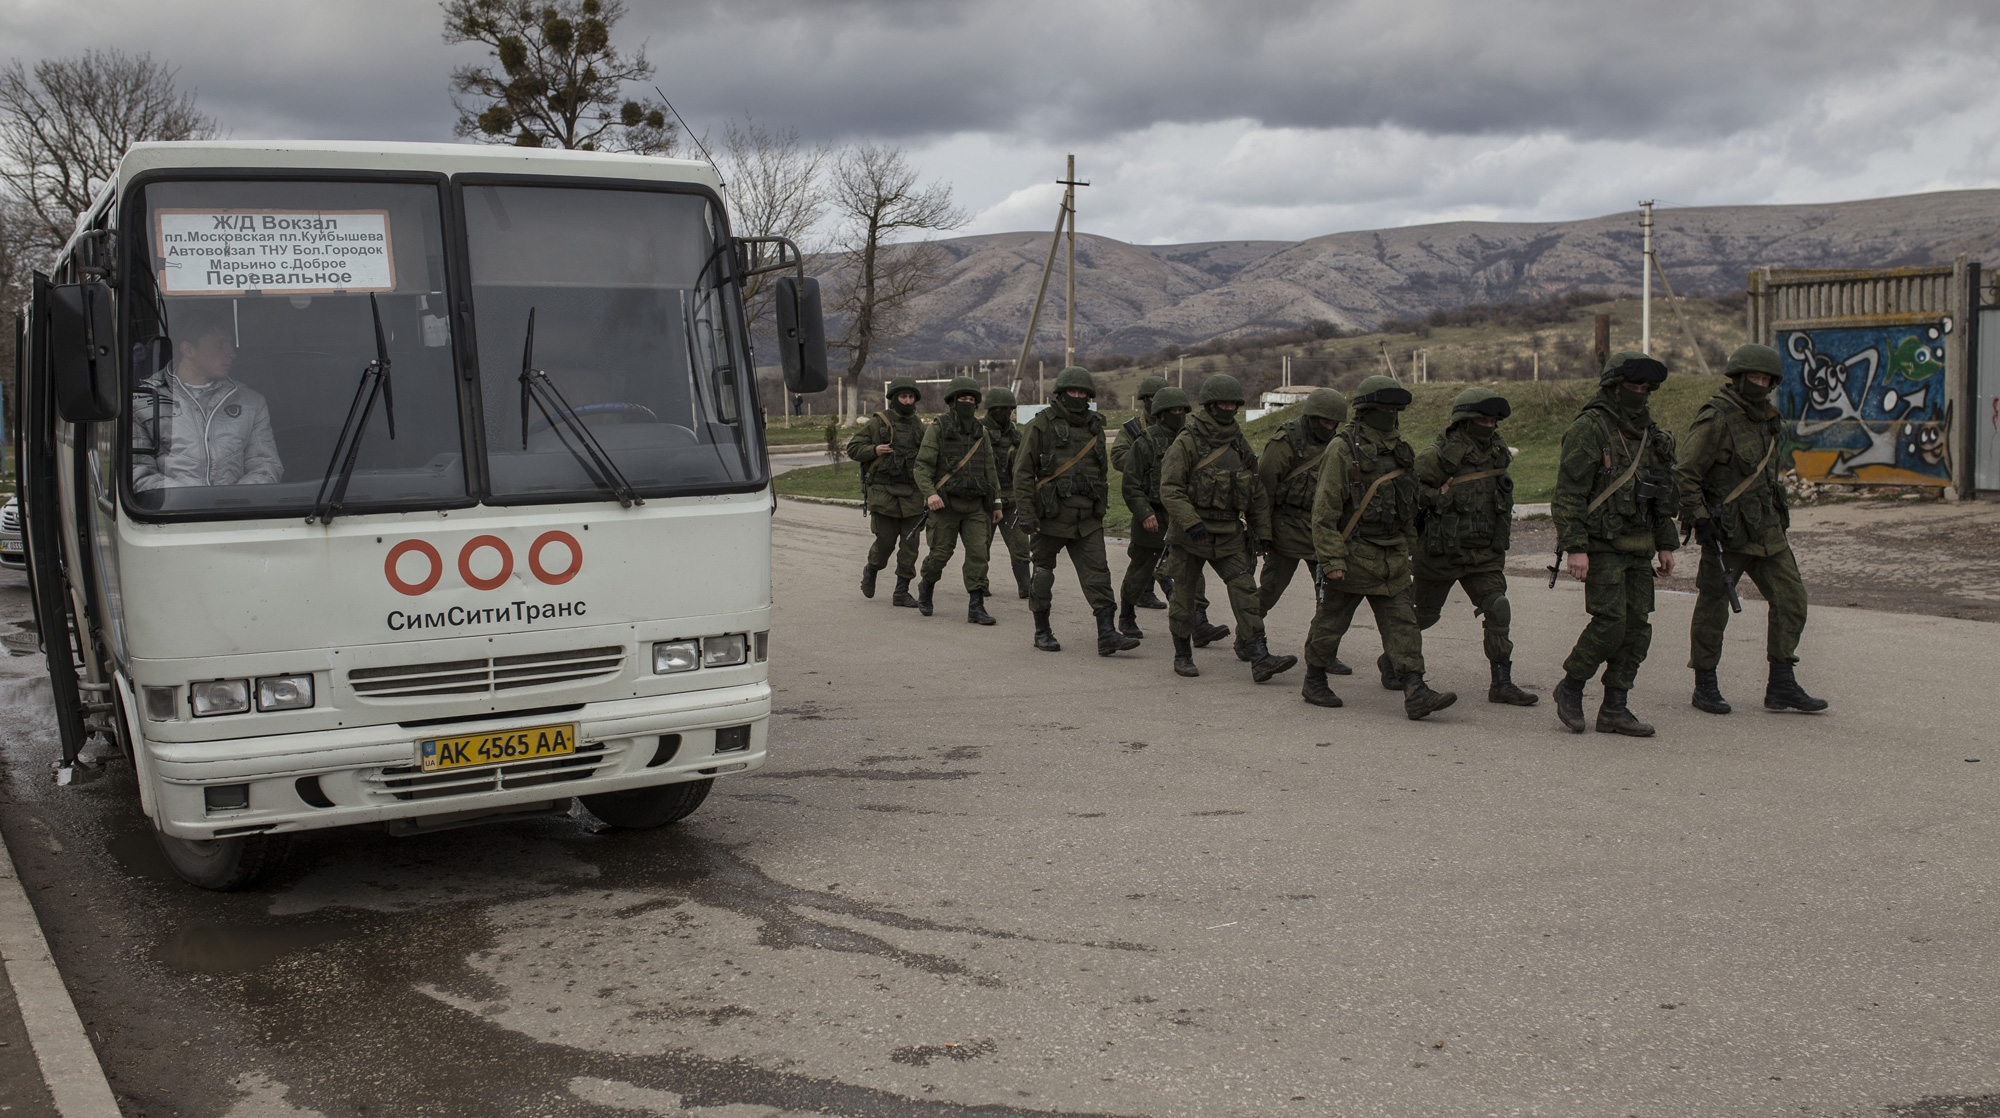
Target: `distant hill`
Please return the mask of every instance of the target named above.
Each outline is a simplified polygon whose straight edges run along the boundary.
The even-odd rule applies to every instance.
[[[1329,235],[1299,242],[1251,241],[1145,246],[1078,234],[1078,345],[1086,354],[1139,353],[1226,336],[1293,327],[1324,318],[1352,330],[1477,303],[1529,300],[1582,291],[1637,292],[1640,281],[1641,234],[1636,210],[1582,221],[1537,223],[1461,222]],[[1948,263],[1959,253],[2000,265],[2000,189],[1932,193],[1836,204],[1681,208],[1656,210],[1657,249],[1677,292],[1716,295],[1743,289],[1746,272],[1758,267],[1882,267]],[[952,260],[941,283],[912,306],[915,332],[896,346],[893,360],[926,362],[1014,354],[1021,343],[1047,247],[1048,233],[1008,233],[939,241]],[[1061,261],[1042,318],[1038,352],[1061,348]]]

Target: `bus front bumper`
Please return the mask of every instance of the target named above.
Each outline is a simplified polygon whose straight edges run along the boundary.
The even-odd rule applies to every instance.
[[[262,737],[187,743],[143,742],[142,780],[151,783],[155,825],[167,835],[189,839],[212,839],[383,822],[398,830],[438,829],[488,817],[562,810],[571,797],[693,780],[754,770],[765,762],[771,697],[768,681],[732,687],[591,703],[560,713],[506,717],[411,728],[393,724]],[[571,723],[577,727],[575,752],[566,756],[423,772],[417,744],[426,738],[493,733]]]

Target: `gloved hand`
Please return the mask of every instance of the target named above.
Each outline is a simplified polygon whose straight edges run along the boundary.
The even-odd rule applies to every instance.
[[[1272,541],[1265,539],[1257,539],[1254,546],[1255,554],[1260,558],[1268,555],[1271,551],[1273,546]]]
[[[1203,522],[1198,521],[1186,531],[1191,541],[1198,544],[1206,544],[1210,538],[1210,534]]]
[[[1022,513],[1017,519],[1017,528],[1027,535],[1037,535],[1039,531],[1038,519]]]
[[[1693,535],[1698,544],[1705,548],[1712,546],[1719,547],[1719,536],[1716,525],[1713,519],[1704,517],[1696,520],[1693,529]]]

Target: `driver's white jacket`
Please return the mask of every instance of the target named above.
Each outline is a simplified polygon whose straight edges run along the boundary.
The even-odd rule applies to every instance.
[[[135,391],[133,413],[133,487],[140,491],[170,487],[276,483],[284,472],[272,433],[268,406],[260,393],[227,377],[195,388],[180,381],[171,368],[141,383]]]

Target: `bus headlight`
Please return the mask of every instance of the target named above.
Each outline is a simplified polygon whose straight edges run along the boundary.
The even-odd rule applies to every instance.
[[[702,662],[704,667],[712,667],[740,665],[746,662],[748,657],[747,640],[745,634],[730,634],[722,636],[709,637],[702,644]]]
[[[190,699],[193,714],[196,718],[247,712],[249,708],[250,686],[246,679],[218,680],[193,683],[190,688]]]
[[[314,704],[313,678],[310,674],[260,678],[256,680],[256,705],[259,712],[268,712],[311,708]]]
[[[653,648],[653,669],[656,674],[672,674],[694,670],[700,667],[700,646],[698,641],[690,639],[654,643]]]

